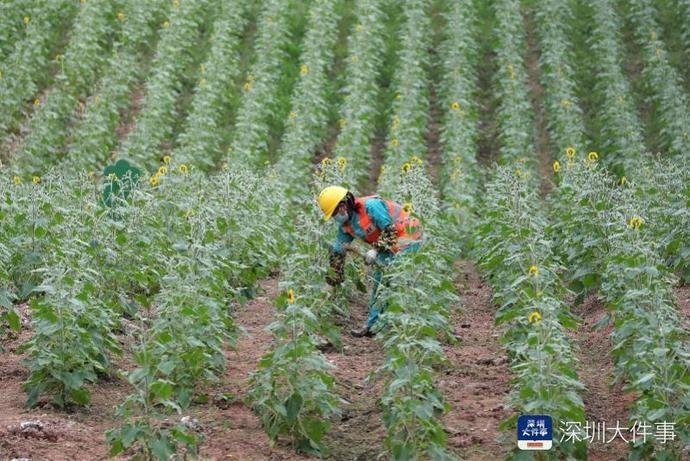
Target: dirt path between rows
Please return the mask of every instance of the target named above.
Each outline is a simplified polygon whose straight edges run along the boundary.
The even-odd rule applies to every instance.
[[[613,384],[614,376],[614,358],[611,354],[612,345],[610,339],[613,328],[612,324],[597,330],[592,328],[606,313],[606,308],[596,295],[589,295],[582,304],[572,309],[574,313],[582,318],[582,322],[577,329],[568,331],[571,341],[575,346],[575,352],[579,365],[577,370],[579,379],[588,388],[582,394],[585,406],[586,419],[593,427],[601,427],[604,422],[607,428],[613,428],[618,420],[621,427],[628,427],[629,410],[636,397],[634,393],[624,392],[622,384]],[[628,451],[627,445],[619,438],[609,443],[605,443],[600,439],[589,443],[588,457],[590,461],[627,461]],[[607,430],[604,437],[611,440],[613,433]]]
[[[507,447],[496,440],[500,433],[498,427],[500,422],[513,414],[504,404],[510,389],[510,372],[507,357],[500,343],[500,331],[494,324],[495,309],[492,305],[491,291],[481,278],[474,264],[468,261],[460,261],[456,264],[457,276],[455,283],[462,300],[463,312],[454,311],[452,319],[456,335],[460,338],[459,344],[445,347],[446,356],[453,366],[440,380],[440,387],[446,400],[453,408],[444,418],[448,436],[448,445],[464,459],[480,461],[502,459],[512,447]]]
[[[549,137],[546,121],[545,110],[545,90],[541,83],[540,53],[536,32],[536,26],[534,18],[534,11],[523,12],[528,52],[526,61],[532,108],[534,114],[535,134],[534,139],[538,162],[538,168],[540,180],[540,193],[543,198],[553,189],[554,184],[551,179],[553,175],[552,156],[550,152]]]

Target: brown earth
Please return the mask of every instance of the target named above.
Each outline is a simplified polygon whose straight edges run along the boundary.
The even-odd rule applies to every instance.
[[[125,115],[121,118],[118,126],[115,130],[121,145],[133,130],[136,124],[136,119],[142,108],[143,100],[145,96],[146,88],[143,83],[139,83],[132,89],[130,96],[130,104]],[[111,160],[115,160],[121,147],[117,146],[115,150],[111,154]]]
[[[448,445],[455,450],[465,459],[481,461],[501,459],[513,448],[504,446],[497,440],[499,423],[513,414],[504,404],[510,389],[510,374],[507,357],[500,343],[500,331],[494,324],[495,309],[492,305],[490,289],[480,277],[475,266],[467,261],[461,261],[456,264],[458,272],[455,284],[462,299],[462,314],[455,309],[452,319],[455,333],[461,341],[455,346],[445,346],[445,353],[453,367],[439,378],[439,385],[452,410],[443,418],[448,434]]]
[[[370,153],[369,182],[369,190],[363,192],[365,193],[373,193],[376,191],[376,187],[382,166],[384,162],[384,153],[386,138],[385,132],[378,132],[372,141],[371,146]]]
[[[430,93],[429,100],[429,121],[426,134],[427,154],[427,160],[428,170],[431,176],[431,179],[436,189],[440,191],[440,182],[441,172],[443,165],[443,157],[440,139],[441,138],[442,112],[438,102],[437,88],[433,84],[429,86]]]
[[[582,394],[585,406],[586,420],[595,427],[602,422],[608,427],[613,427],[618,420],[623,428],[628,426],[628,410],[636,398],[634,393],[624,391],[620,383],[614,384],[614,359],[610,352],[612,347],[610,336],[613,329],[612,324],[596,330],[592,328],[606,313],[606,308],[595,295],[589,295],[580,306],[573,308],[574,313],[581,317],[582,321],[578,328],[569,332],[570,339],[575,346],[575,352],[579,365],[577,370],[579,379],[587,388]],[[588,453],[590,461],[627,461],[628,453],[627,445],[618,438],[608,444],[598,439],[590,443]],[[606,431],[606,436],[609,440],[613,434]]]
[[[540,193],[543,198],[553,189],[554,185],[551,179],[553,175],[552,168],[552,156],[550,152],[549,137],[544,109],[545,90],[541,83],[540,51],[536,33],[536,25],[533,17],[534,11],[523,14],[528,52],[526,63],[532,106],[535,115],[534,122],[536,131],[534,140],[538,161],[538,168],[540,180]]]
[[[673,294],[675,303],[677,307],[678,311],[684,314],[685,319],[690,320],[690,286],[680,286],[673,289]],[[685,326],[686,329],[690,330],[690,322],[686,321]]]

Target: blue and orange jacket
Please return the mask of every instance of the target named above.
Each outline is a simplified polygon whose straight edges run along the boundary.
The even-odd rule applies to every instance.
[[[422,237],[419,220],[410,216],[401,206],[389,200],[384,200],[377,196],[373,195],[359,198],[355,200],[359,205],[359,211],[355,212],[348,222],[340,225],[333,249],[336,253],[345,253],[344,245],[349,243],[358,238],[370,244],[376,243],[383,229],[393,224],[397,230],[398,242],[396,247],[392,249],[393,254],[401,251],[414,242],[420,241]]]

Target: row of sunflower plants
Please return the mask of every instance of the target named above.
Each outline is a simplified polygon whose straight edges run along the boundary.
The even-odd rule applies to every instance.
[[[334,156],[348,159],[351,165],[347,172],[353,174],[358,174],[357,182],[361,184],[367,179],[370,159],[371,139],[374,133],[377,110],[377,104],[380,94],[377,80],[382,71],[383,55],[385,48],[384,28],[386,15],[383,9],[385,1],[381,0],[358,0],[355,6],[357,21],[349,37],[349,49],[346,64],[346,82],[343,91],[345,95],[338,122],[340,129],[334,150]]]
[[[538,32],[541,48],[540,63],[542,71],[542,83],[545,89],[545,106],[548,119],[548,127],[554,149],[558,152],[562,152],[566,147],[572,146],[576,149],[582,149],[585,142],[585,131],[582,119],[582,111],[577,99],[571,48],[569,37],[571,33],[569,25],[572,21],[572,13],[569,2],[548,1],[538,2],[536,14]]]
[[[324,135],[333,98],[329,91],[329,71],[333,64],[334,56],[334,48],[338,37],[339,7],[340,2],[336,0],[322,0],[312,4],[309,12],[300,61],[300,76],[293,90],[292,102],[276,163],[277,170],[295,180],[309,171],[315,150]],[[307,181],[298,181],[289,188],[290,192],[300,197],[309,190],[305,187],[299,188]]]
[[[286,110],[278,103],[279,88],[284,72],[294,66],[287,60],[288,48],[293,40],[291,22],[297,14],[293,1],[266,0],[257,23],[257,34],[254,49],[255,62],[251,65],[242,87],[242,94],[234,125],[232,139],[227,153],[228,161],[234,159],[249,165],[259,165],[266,157],[269,149],[270,125],[274,120],[283,116]]]
[[[40,174],[65,156],[65,145],[75,110],[79,103],[90,91],[106,64],[114,34],[118,33],[121,24],[116,15],[123,7],[122,3],[105,0],[92,0],[82,4],[70,33],[70,40],[63,55],[57,58],[61,69],[55,79],[55,84],[39,101],[38,107],[27,124],[28,132],[19,149],[13,157],[12,169],[17,172],[24,172],[30,174]]]
[[[0,138],[4,138],[11,133],[17,133],[20,127],[21,118],[41,103],[39,92],[51,81],[51,69],[55,69],[58,64],[55,59],[64,45],[64,41],[60,39],[70,26],[79,8],[77,3],[71,0],[60,0],[55,2],[41,3],[40,7],[33,10],[33,15],[25,13],[22,18],[22,26],[26,29],[23,38],[16,42],[12,51],[0,65]],[[27,104],[30,100],[34,104]]]
[[[690,207],[689,203],[690,191],[690,170],[687,164],[675,162],[669,159],[650,159],[645,162],[646,164],[634,178],[637,190],[635,194],[638,199],[643,202],[650,220],[656,224],[653,229],[655,245],[669,268],[676,272],[686,284],[690,281]]]
[[[609,170],[621,176],[634,172],[645,149],[644,142],[644,133],[630,83],[621,64],[624,54],[621,41],[622,21],[615,8],[615,3],[609,0],[599,0],[588,5],[591,11],[591,17],[594,27],[588,41],[594,60],[593,70],[596,80],[594,87],[594,92],[599,103],[596,115],[599,119],[599,134],[593,137],[606,153],[604,160]]]
[[[647,199],[639,197],[635,181],[626,181],[622,184],[597,164],[596,157],[590,154],[587,159],[575,161],[561,173],[560,183],[553,196],[554,235],[571,270],[569,277],[575,285],[589,290],[598,288],[609,312],[598,323],[598,327],[614,324],[611,336],[617,381],[625,383],[624,389],[635,393],[637,397],[630,410],[629,421],[638,427],[657,428],[661,425],[674,431],[673,438],[659,438],[659,430],[651,437],[639,437],[630,443],[632,459],[681,459],[684,447],[689,439],[690,403],[688,399],[690,388],[690,345],[687,331],[683,326],[686,321],[674,306],[672,287],[675,278],[659,255],[654,222],[645,203]]]
[[[324,337],[338,348],[341,344],[340,335],[333,322],[337,307],[332,296],[324,296],[324,281],[328,272],[329,248],[313,244],[326,238],[320,211],[314,202],[306,210],[283,207],[275,212],[279,220],[288,226],[281,231],[286,235],[300,235],[299,239],[292,242],[290,255],[280,265],[282,294],[275,300],[276,310],[273,321],[268,327],[273,337],[269,350],[261,359],[250,380],[252,386],[248,400],[261,419],[264,428],[273,444],[282,438],[287,438],[296,451],[324,455],[329,451],[323,439],[333,422],[341,413],[340,406],[343,402],[334,391],[335,381],[330,371],[334,366],[319,349]],[[338,0],[325,0],[311,4],[300,64],[300,77],[294,89],[292,107],[277,162],[267,170],[275,190],[281,191],[279,202],[289,201],[292,197],[303,197],[310,192],[303,181],[294,181],[307,171],[328,116],[328,96],[327,73],[333,61],[333,48],[337,38]],[[344,185],[342,175],[347,161],[342,159],[340,166],[325,160],[313,186],[319,190],[327,181]]]
[[[637,44],[640,48],[644,67],[642,72],[644,77],[647,95],[651,100],[658,118],[657,127],[662,148],[675,158],[682,159],[690,150],[690,103],[679,73],[670,63],[666,44],[661,40],[661,31],[657,19],[657,11],[653,3],[648,0],[632,0],[628,5],[630,19],[634,26],[635,37]]]
[[[160,26],[160,38],[151,67],[153,71],[146,83],[141,109],[136,118],[136,123],[132,131],[123,142],[118,155],[145,167],[153,167],[166,150],[163,144],[173,141],[178,113],[178,97],[185,85],[187,68],[198,66],[202,54],[199,49],[205,51],[206,36],[208,28],[217,15],[219,3],[213,0],[189,1],[172,0],[170,15]]]
[[[460,241],[464,242],[469,231],[473,226],[472,219],[479,187],[479,166],[475,156],[477,149],[478,132],[477,70],[478,53],[477,36],[479,30],[477,22],[477,12],[474,2],[467,0],[452,2],[445,16],[447,25],[445,37],[441,49],[443,75],[440,92],[440,104],[444,111],[443,125],[441,136],[443,161],[442,176],[440,186],[449,217],[452,217],[461,233]]]
[[[428,76],[430,64],[431,30],[431,20],[429,14],[430,2],[423,0],[410,0],[402,4],[404,22],[399,32],[400,49],[398,55],[398,63],[394,69],[393,82],[395,93],[391,110],[392,117],[388,124],[387,143],[384,152],[384,163],[389,165],[393,170],[392,174],[396,174],[397,168],[413,155],[422,156],[426,150],[425,137],[429,111]],[[386,168],[380,173],[385,176]]]
[[[684,49],[686,56],[690,56],[690,1],[686,0],[678,0],[678,5],[681,11],[681,22],[682,42],[684,45]]]
[[[15,44],[24,38],[26,30],[26,26],[23,20],[24,16],[33,17],[38,2],[31,0],[27,1],[19,0],[10,0],[0,4],[0,62],[3,62],[11,53],[15,46]]]
[[[168,459],[174,454],[197,455],[206,436],[197,421],[185,415],[193,404],[209,401],[208,385],[220,382],[226,365],[226,349],[235,344],[236,330],[231,314],[238,305],[256,293],[257,281],[275,266],[277,222],[269,217],[275,210],[265,206],[259,183],[263,179],[238,166],[210,178],[167,157],[167,163],[138,190],[132,207],[123,203],[115,209],[125,217],[131,214],[137,215],[139,225],[130,230],[118,229],[115,239],[125,245],[134,244],[139,235],[147,235],[150,251],[145,252],[140,271],[154,276],[141,281],[149,291],[145,297],[128,292],[122,294],[122,302],[133,306],[126,326],[136,368],[122,373],[135,390],[116,408],[116,415],[121,421],[120,426],[106,433],[112,455],[125,453],[149,459]]]
[[[450,320],[451,306],[460,303],[452,282],[455,236],[449,234],[447,224],[443,220],[438,196],[429,174],[417,158],[403,164],[397,179],[388,178],[387,193],[415,218],[421,221],[423,228],[423,242],[420,249],[399,255],[384,269],[379,302],[386,307],[379,320],[382,327],[377,337],[383,344],[386,362],[375,372],[386,380],[381,402],[384,409],[383,417],[387,433],[383,449],[391,459],[422,459],[449,460],[457,458],[447,447],[447,436],[440,417],[451,409],[436,382],[438,370],[451,365],[445,356],[442,344],[455,341]]]
[[[170,3],[166,0],[157,0],[144,2],[128,2],[122,10],[116,13],[117,21],[122,23],[120,32],[116,38],[102,77],[94,87],[92,93],[80,107],[78,116],[74,122],[67,154],[62,163],[66,168],[79,170],[86,169],[90,170],[101,166],[118,146],[119,140],[117,127],[121,120],[121,116],[129,107],[132,90],[137,83],[143,79],[149,67],[145,61],[148,53],[155,47],[158,30],[166,15]]]
[[[27,353],[26,361],[30,374],[22,386],[27,393],[27,405],[32,406],[39,403],[44,395],[52,396],[52,403],[59,407],[88,403],[90,395],[85,385],[109,373],[110,355],[119,353],[120,348],[113,333],[115,318],[101,297],[101,278],[97,264],[98,245],[93,233],[99,219],[93,188],[85,176],[67,179],[55,174],[43,178],[35,177],[33,182],[22,182],[18,176],[4,185],[2,240],[12,244],[8,263],[9,283],[17,301],[28,301],[30,307],[32,338],[20,348]]]
[[[496,58],[498,70],[494,77],[494,85],[497,98],[499,102],[497,117],[500,132],[501,152],[498,162],[511,164],[518,161],[531,165],[535,163],[533,139],[534,128],[530,101],[528,96],[527,75],[523,54],[525,47],[525,33],[519,0],[499,0],[493,6],[497,24],[495,30],[498,42],[496,46]]]
[[[262,425],[273,444],[286,438],[296,451],[327,456],[329,448],[325,445],[324,436],[341,413],[340,407],[345,403],[335,392],[335,380],[331,373],[334,366],[319,350],[325,339],[339,349],[342,345],[338,328],[334,324],[335,316],[348,314],[338,308],[337,298],[342,300],[343,294],[324,296],[324,281],[327,275],[330,250],[326,246],[314,244],[327,238],[321,212],[315,202],[305,208],[275,207],[274,212],[283,224],[282,235],[300,235],[290,242],[290,255],[280,263],[282,293],[275,300],[276,310],[273,321],[268,328],[273,337],[268,351],[260,360],[250,379],[251,387],[247,400],[261,419]],[[314,177],[312,193],[316,194],[323,186],[335,184],[348,185],[344,175],[345,163],[324,162]],[[295,187],[275,168],[270,168],[269,182],[278,190]]]
[[[236,107],[239,92],[235,89],[241,70],[240,55],[243,33],[253,13],[244,2],[223,2],[219,18],[214,25],[214,29],[211,39],[211,49],[205,62],[200,65],[198,82],[194,90],[194,97],[189,115],[186,120],[184,131],[179,135],[178,145],[173,151],[172,155],[181,162],[194,164],[205,169],[211,169],[221,159],[223,146],[225,139],[225,129],[229,122],[230,115]]]
[[[238,170],[232,174],[224,173],[213,179],[197,177],[189,181],[182,175],[170,176],[154,188],[155,204],[177,223],[169,223],[181,231],[170,244],[174,251],[168,255],[160,255],[167,272],[160,277],[160,287],[148,308],[139,310],[132,327],[136,369],[123,373],[134,390],[116,410],[116,416],[123,420],[120,427],[106,433],[111,449],[110,454],[135,453],[146,459],[168,459],[177,451],[197,455],[206,435],[188,418],[170,418],[171,413],[183,414],[195,402],[207,401],[206,385],[220,381],[226,365],[226,348],[235,345],[237,330],[231,317],[231,302],[237,300],[244,289],[254,284],[256,278],[246,266],[252,262],[236,252],[249,249],[244,243],[228,251],[229,241],[240,242],[248,228],[255,230],[250,222],[238,233],[231,222],[241,217],[227,216],[227,209],[237,210],[237,215],[246,215],[257,203],[238,193],[239,186],[256,180]],[[189,189],[190,183],[203,188],[202,194],[185,196],[175,189]],[[227,208],[208,205],[221,200]],[[234,189],[229,195],[220,181]]]
[[[400,29],[399,63],[393,77],[395,93],[388,130],[388,141],[384,154],[384,163],[378,185],[379,194],[403,204],[404,209],[420,220],[424,228],[424,243],[420,249],[399,255],[383,269],[380,300],[385,309],[380,320],[382,328],[377,337],[382,341],[386,361],[376,373],[386,381],[381,399],[386,435],[384,450],[392,459],[453,459],[454,455],[446,449],[446,434],[440,418],[449,408],[435,382],[437,368],[448,365],[442,347],[442,341],[451,341],[453,337],[450,325],[450,306],[457,301],[452,282],[451,242],[440,231],[440,206],[438,194],[420,157],[426,152],[425,136],[427,129],[429,102],[429,76],[431,36],[430,2],[411,0],[402,5],[404,22]]]
[[[538,194],[538,181],[515,166],[505,165],[495,169],[483,197],[483,214],[476,229],[475,253],[480,266],[487,275],[494,292],[494,300],[499,306],[495,322],[502,327],[502,340],[510,358],[513,377],[509,403],[517,413],[502,423],[504,430],[515,431],[518,414],[549,414],[554,420],[554,451],[571,459],[586,459],[587,446],[582,438],[577,441],[560,437],[560,427],[568,421],[585,421],[584,404],[582,398],[585,387],[576,374],[577,361],[574,349],[567,335],[567,329],[576,327],[577,321],[564,300],[568,293],[560,278],[564,270],[555,252],[555,242],[548,237],[549,222]],[[513,457],[520,460],[517,450]]]

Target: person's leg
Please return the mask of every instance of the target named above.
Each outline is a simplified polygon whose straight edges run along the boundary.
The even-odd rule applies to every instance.
[[[367,326],[371,331],[378,318],[380,313],[380,309],[378,308],[377,303],[379,296],[379,290],[381,283],[383,274],[381,270],[376,270],[373,274],[373,282],[372,291],[368,308],[368,313]]]
[[[369,308],[369,315],[367,325],[370,330],[371,330],[378,319],[379,315],[385,311],[385,303],[380,302],[380,295],[381,283],[385,287],[389,286],[389,280],[383,280],[383,274],[382,270],[378,270],[373,273],[374,281]],[[400,254],[417,251],[421,246],[421,241],[412,243],[400,251]],[[384,255],[381,260],[381,263],[387,266],[395,262],[396,257],[393,253]]]

